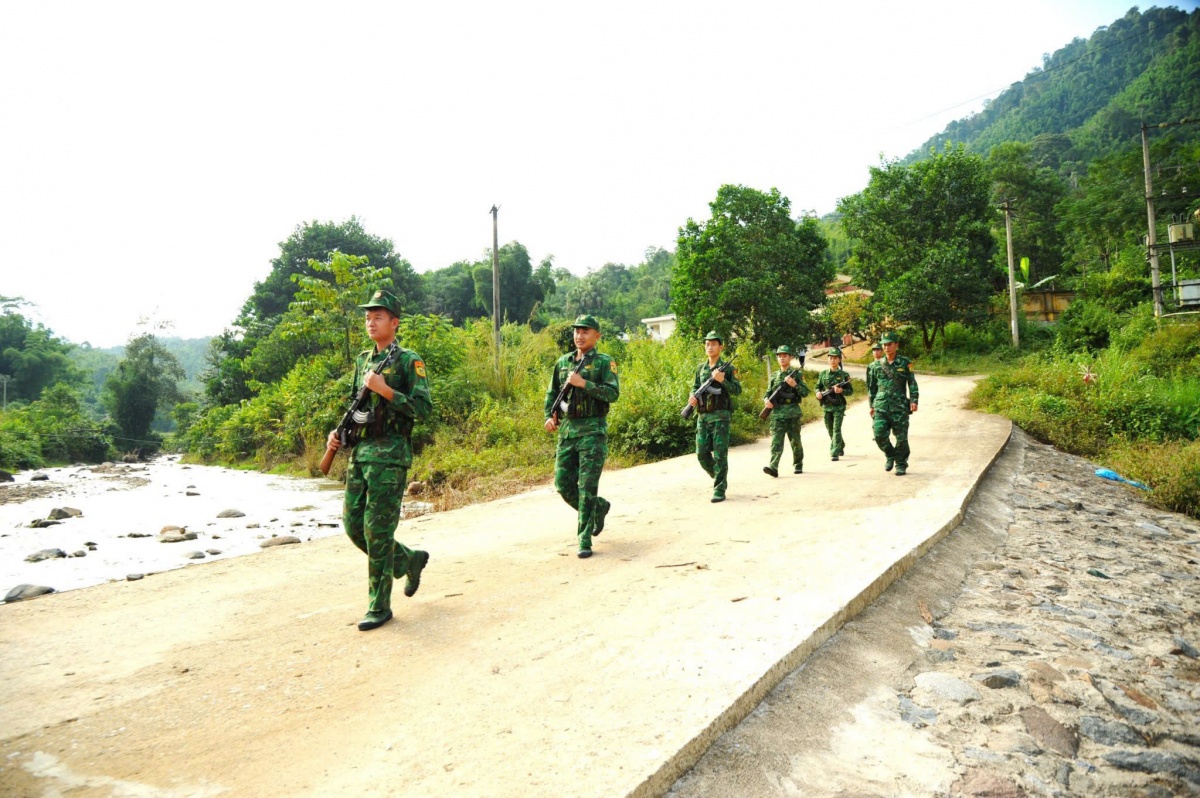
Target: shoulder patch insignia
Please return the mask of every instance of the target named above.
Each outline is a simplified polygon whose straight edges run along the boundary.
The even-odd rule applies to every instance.
[[[414,362],[414,369],[417,375],[422,378],[426,378],[426,370],[423,361],[418,360]]]
[[[617,374],[617,362],[614,360],[610,360],[610,369],[613,374]]]

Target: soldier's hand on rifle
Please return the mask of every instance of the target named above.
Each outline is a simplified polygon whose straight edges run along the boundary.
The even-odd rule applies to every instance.
[[[796,387],[797,383],[795,379],[791,377],[786,377],[785,382],[791,387]]]
[[[767,409],[772,409],[774,408],[774,404],[770,401],[768,400],[764,400],[764,404]]]
[[[698,399],[694,395],[690,395],[688,400],[688,404],[693,407],[698,407],[699,403]]]
[[[547,431],[554,432],[558,430],[559,424],[557,416],[552,416],[548,419],[547,419],[544,426]]]
[[[394,393],[393,389],[387,384],[386,379],[376,372],[368,371],[364,378],[364,386],[370,390],[382,396],[390,401]]]
[[[573,387],[584,388],[586,387],[586,380],[577,372],[573,372],[568,376],[567,383]]]
[[[340,449],[341,443],[340,439],[338,438],[336,430],[332,430],[327,437],[327,448],[336,451]]]
[[[718,383],[723,383],[725,380],[725,373],[722,369],[718,369],[712,372],[712,378]]]
[[[834,393],[838,394],[842,394],[843,393],[843,389],[839,385],[835,385],[832,389]]]

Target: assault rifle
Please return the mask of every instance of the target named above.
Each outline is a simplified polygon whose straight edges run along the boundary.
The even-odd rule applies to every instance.
[[[690,396],[694,398],[699,402],[703,402],[704,395],[707,393],[709,388],[716,382],[712,375],[706,381],[699,386]],[[731,360],[724,364],[718,362],[717,367],[713,369],[713,373],[720,371],[728,375],[733,366],[733,360]],[[691,418],[696,408],[689,402],[681,411],[682,418],[686,420]]]
[[[566,414],[570,408],[567,399],[570,391],[574,386],[570,385],[569,381],[564,380],[559,392],[552,406],[551,418],[561,420],[562,414]],[[577,364],[571,373],[576,374],[580,372],[585,364],[586,360],[586,354],[578,358]]]
[[[361,427],[372,420],[371,411],[364,409],[371,391],[365,384],[364,374],[364,384],[346,412],[335,430],[335,434],[340,443],[340,448],[352,447],[358,443],[361,438]],[[326,451],[318,467],[322,474],[327,476],[338,451],[330,447]],[[388,348],[386,357],[370,372],[379,373],[390,364],[399,351],[394,341]]]
[[[823,404],[828,397],[834,394],[834,388],[844,388],[851,385],[851,381],[849,378],[822,391],[817,391],[816,396],[819,403]]]
[[[794,370],[786,375],[784,380],[782,380],[780,386],[769,396],[767,400],[772,406],[764,406],[759,415],[760,420],[764,420],[769,417],[782,393],[786,390],[792,390],[792,386],[789,386],[786,382],[786,377],[794,377],[798,382],[803,380],[802,373],[798,370]]]

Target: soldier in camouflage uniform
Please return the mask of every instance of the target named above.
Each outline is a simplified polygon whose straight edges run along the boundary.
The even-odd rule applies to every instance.
[[[844,454],[844,440],[842,434],[842,425],[847,404],[846,397],[853,394],[853,387],[849,384],[850,375],[841,368],[842,354],[838,347],[832,347],[828,353],[829,367],[819,374],[816,385],[818,400],[823,409],[825,425],[831,441],[830,446],[831,460],[836,461]]]
[[[578,558],[589,558],[592,554],[592,538],[601,535],[611,503],[597,494],[599,481],[607,453],[607,415],[610,405],[620,397],[616,362],[609,356],[596,351],[595,347],[601,336],[599,324],[593,316],[581,315],[574,321],[573,334],[576,351],[564,355],[556,362],[545,400],[546,430],[559,432],[554,485],[564,501],[577,511]],[[554,406],[563,385],[571,386],[565,397],[566,408]]]
[[[886,457],[885,470],[891,471],[894,464],[897,477],[906,474],[910,452],[908,440],[909,415],[916,412],[918,407],[918,386],[908,358],[898,355],[898,337],[892,333],[885,333],[881,339],[884,349],[885,356],[871,365],[875,368],[874,379],[869,387],[870,407],[875,441]],[[894,445],[891,439],[893,433],[895,438]]]
[[[873,360],[866,368],[866,375],[865,379],[868,392],[868,396],[873,396],[876,390],[874,386],[877,384],[877,367],[878,363],[883,357],[883,346],[881,342],[875,342],[872,346],[872,352]]]
[[[363,384],[371,391],[368,422],[362,426],[360,441],[352,448],[346,478],[343,519],[346,534],[368,557],[369,608],[357,627],[364,632],[386,624],[392,618],[391,599],[393,580],[406,575],[405,595],[411,597],[418,590],[422,571],[430,559],[427,551],[414,551],[394,539],[412,458],[411,433],[415,419],[423,419],[432,411],[432,399],[423,362],[417,353],[399,347],[388,365],[378,374],[374,369],[386,359],[389,348],[394,346],[400,311],[399,299],[386,290],[375,291],[370,301],[359,306],[365,310],[365,327],[375,346],[357,355],[351,396],[355,397]],[[336,451],[340,444],[336,432],[331,432],[327,444]]]
[[[722,338],[714,330],[704,338],[707,361],[698,368],[693,383],[689,404],[697,410],[696,444],[698,460],[705,471],[714,481],[714,490],[711,501],[715,503],[725,501],[728,475],[728,455],[733,397],[741,393],[741,385],[737,378],[735,369],[729,367],[728,372],[718,367],[723,346]],[[705,391],[701,400],[697,399],[695,394],[712,376],[714,383]]]
[[[791,370],[793,354],[789,346],[783,345],[775,350],[780,370],[771,377],[765,396],[764,406],[773,410],[770,416],[771,442],[770,447],[770,464],[762,470],[772,477],[777,477],[786,434],[791,444],[794,474],[802,474],[803,450],[800,433],[802,420],[801,399],[811,393],[803,380],[801,370]],[[770,397],[780,390],[773,403]]]

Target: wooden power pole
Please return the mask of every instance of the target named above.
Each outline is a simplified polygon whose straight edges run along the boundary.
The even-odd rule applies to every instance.
[[[1019,333],[1017,299],[1014,264],[1011,218],[1012,214],[1011,201],[1006,199],[1003,206],[1005,212],[1008,268],[1008,281],[1010,304],[1010,317],[1012,341],[1014,348],[1019,348]]]
[[[1156,241],[1156,224],[1147,132],[1147,124],[1141,123],[1141,137],[1143,154],[1145,181],[1145,193],[1148,222],[1148,230],[1147,245],[1150,263],[1154,309],[1154,314],[1157,319],[1163,315],[1163,303],[1158,253]]]
[[[490,211],[493,217],[493,236],[492,265],[493,287],[492,295],[493,307],[494,356],[495,369],[499,374],[500,364],[501,331],[500,308],[500,280],[498,260],[498,205],[493,205]]]

